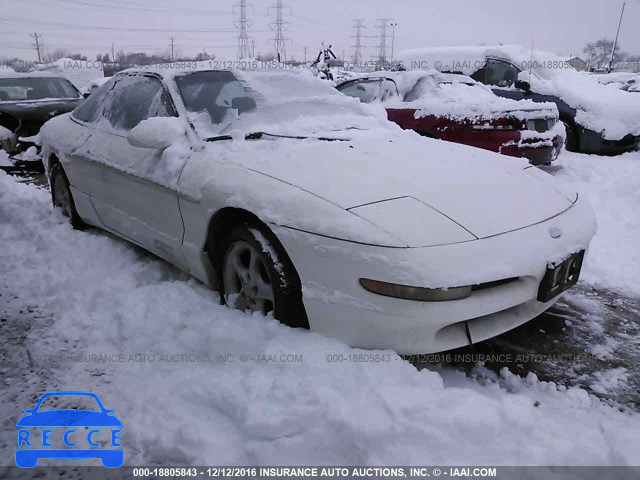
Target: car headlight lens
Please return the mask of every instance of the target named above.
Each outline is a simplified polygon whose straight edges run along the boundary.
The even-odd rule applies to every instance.
[[[446,289],[440,288],[429,288],[409,286],[378,281],[364,278],[360,278],[359,282],[363,288],[372,293],[390,297],[410,300],[427,302],[448,301],[462,299],[471,296],[472,290],[472,286],[455,287]]]

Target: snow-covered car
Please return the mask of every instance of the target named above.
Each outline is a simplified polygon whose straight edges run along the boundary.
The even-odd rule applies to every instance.
[[[158,69],[123,71],[101,87],[73,112],[50,120],[41,131],[43,152],[54,204],[80,229],[88,224],[108,230],[164,258],[220,292],[221,301],[234,308],[270,315],[291,326],[304,327],[362,348],[391,348],[401,353],[434,352],[479,342],[527,322],[551,306],[560,292],[577,282],[582,259],[597,226],[590,204],[570,189],[525,161],[478,149],[422,137],[388,121],[383,107],[363,104],[342,94],[308,72],[176,70]]]
[[[0,69],[0,147],[11,154],[22,152],[33,146],[29,138],[37,135],[42,125],[48,120],[57,115],[69,112],[75,108],[82,102],[83,98],[77,89],[67,80],[55,74],[39,72],[25,73],[18,73]]]
[[[615,73],[603,74],[593,74],[593,78],[595,78],[598,83],[622,90],[628,92],[635,93],[640,92],[640,73],[620,72],[613,72]]]
[[[554,103],[536,103],[529,100],[517,101],[496,96],[488,87],[466,76],[453,74],[444,74],[435,70],[404,72],[387,72],[360,77],[340,83],[336,88],[344,94],[357,98],[366,103],[377,101],[383,102],[390,120],[407,129],[411,129],[422,135],[477,147],[516,157],[526,157],[532,165],[548,164],[556,159],[564,144],[564,126],[558,122],[558,111]]]
[[[637,149],[640,143],[640,96],[631,98],[626,92],[601,85],[569,65],[567,61],[551,53],[528,50],[518,46],[463,46],[459,47],[439,47],[408,50],[397,55],[408,70],[431,68],[444,72],[465,74],[482,83],[491,87],[497,95],[518,100],[529,99],[538,102],[552,102],[556,104],[566,129],[566,150],[592,154],[615,155]]]

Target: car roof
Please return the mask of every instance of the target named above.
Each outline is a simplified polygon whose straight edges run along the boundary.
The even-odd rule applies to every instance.
[[[16,72],[12,70],[8,69],[0,68],[0,79],[19,78],[65,78],[60,75],[50,72],[37,71],[29,72]]]

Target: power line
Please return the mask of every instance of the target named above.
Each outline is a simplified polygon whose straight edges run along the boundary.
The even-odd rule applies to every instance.
[[[171,28],[166,29],[156,28],[139,28],[117,27],[110,27],[95,25],[82,25],[59,22],[40,22],[22,18],[9,16],[4,16],[0,19],[0,23],[20,23],[30,25],[40,25],[50,27],[77,29],[104,30],[109,31],[151,32],[168,33],[174,32],[175,33],[232,33],[236,30],[224,29],[194,29],[178,30]]]
[[[270,6],[267,11],[267,15],[270,9],[276,9],[276,20],[269,24],[270,28],[275,31],[275,36],[272,40],[274,43],[274,48],[278,61],[282,61],[286,60],[286,42],[291,40],[284,37],[284,30],[287,25],[288,27],[288,22],[283,19],[283,11],[286,7],[291,14],[291,9],[283,3],[283,0],[277,0],[275,5]]]
[[[248,29],[252,26],[252,22],[247,19],[246,10],[248,5],[246,0],[240,0],[240,4],[233,7],[234,9],[239,6],[239,17],[238,21],[234,22],[234,27],[241,29],[238,38],[238,50],[237,54],[239,59],[248,58],[252,56],[249,46],[249,42]]]
[[[52,1],[60,2],[64,4],[68,4],[68,6],[62,5],[54,8],[61,8],[78,10],[78,6],[87,6],[119,11],[117,12],[123,12],[129,10],[146,11],[172,13],[172,15],[179,14],[214,15],[229,14],[229,12],[220,10],[206,10],[183,8],[176,9],[171,7],[166,7],[137,3],[133,5],[129,2],[121,4],[105,4],[96,3],[88,1],[76,0],[39,0],[40,2],[50,6]]]

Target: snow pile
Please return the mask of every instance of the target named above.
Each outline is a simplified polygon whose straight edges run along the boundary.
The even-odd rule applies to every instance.
[[[598,232],[591,242],[587,261],[584,266],[581,279],[593,284],[615,289],[630,295],[640,297],[640,215],[637,211],[640,207],[640,190],[637,185],[640,174],[640,152],[634,152],[608,158],[564,152],[558,159],[559,166],[555,166],[548,169],[557,177],[571,184],[582,194],[588,196],[592,203],[598,219]]]
[[[389,351],[365,352],[306,331],[289,329],[276,321],[229,310],[219,305],[217,295],[183,274],[116,239],[97,231],[73,232],[60,215],[52,212],[47,191],[18,183],[0,171],[0,274],[3,296],[11,306],[37,305],[39,317],[51,318],[50,325],[36,319],[25,343],[41,381],[32,396],[51,390],[87,390],[97,393],[107,408],[113,408],[126,426],[122,436],[126,464],[273,464],[358,464],[637,465],[639,461],[640,415],[609,408],[583,390],[539,382],[533,375],[524,380],[506,372],[485,387],[461,374],[445,382],[439,373],[416,369]],[[0,395],[3,411],[10,419],[1,435],[3,448],[0,464],[12,465],[16,422],[28,405],[11,401],[24,388],[22,379],[9,378]],[[379,362],[330,361],[364,353],[378,355]]]
[[[401,52],[397,58],[409,69],[435,68],[441,71],[459,72],[469,76],[483,66],[487,57],[492,57],[509,61],[522,71],[520,77],[530,82],[533,92],[557,96],[577,110],[576,120],[580,125],[600,133],[608,140],[619,140],[628,134],[640,135],[640,96],[630,96],[624,91],[608,88],[570,67],[564,59],[552,53],[528,50],[518,46],[500,46],[496,47],[472,46],[468,47],[446,47],[417,49]],[[530,70],[532,75],[527,75]]]
[[[99,61],[78,60],[67,58],[62,58],[50,63],[37,65],[37,69],[41,71],[46,71],[55,73],[69,80],[77,89],[81,90],[91,82],[104,77],[103,65]]]

